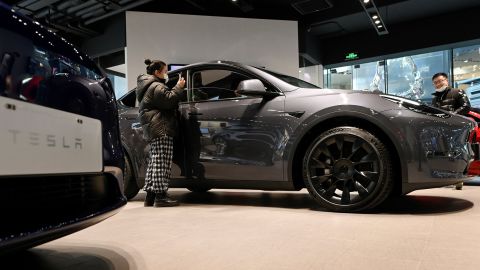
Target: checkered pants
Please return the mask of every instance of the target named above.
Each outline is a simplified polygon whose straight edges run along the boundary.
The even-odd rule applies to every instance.
[[[168,190],[168,187],[171,176],[171,172],[173,153],[173,137],[165,136],[166,137],[156,138],[150,143],[149,158],[144,188],[143,189],[148,192],[152,192],[156,193],[165,192]]]

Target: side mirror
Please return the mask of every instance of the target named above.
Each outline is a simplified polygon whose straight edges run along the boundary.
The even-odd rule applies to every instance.
[[[254,96],[273,97],[278,96],[278,94],[276,93],[271,92],[267,92],[265,87],[262,82],[258,79],[250,79],[248,80],[244,80],[240,82],[237,88],[236,92],[239,94],[250,96]]]

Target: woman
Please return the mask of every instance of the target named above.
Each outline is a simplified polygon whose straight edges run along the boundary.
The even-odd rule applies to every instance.
[[[167,70],[167,66],[164,62],[157,60],[153,61],[146,59],[145,61],[147,74],[139,75],[137,79],[137,98],[140,103],[139,110],[139,116],[145,137],[150,144],[149,159],[146,176],[144,189],[147,193],[144,204],[144,206],[151,206],[158,207],[179,205],[178,201],[168,196],[167,192],[170,179],[173,154],[173,140],[178,126],[176,115],[179,100],[184,88],[185,82],[184,78],[180,77],[176,85],[172,90],[165,85],[168,80]]]

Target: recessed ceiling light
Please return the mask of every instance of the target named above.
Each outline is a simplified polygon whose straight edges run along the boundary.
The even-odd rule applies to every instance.
[[[382,28],[384,26],[380,25],[377,25],[377,28]]]
[[[376,24],[380,24],[382,22],[380,20],[376,20],[375,23]]]
[[[377,19],[379,17],[377,15],[373,15],[372,18],[373,19]]]
[[[363,3],[367,4],[368,2],[369,4],[370,0],[363,0]]]

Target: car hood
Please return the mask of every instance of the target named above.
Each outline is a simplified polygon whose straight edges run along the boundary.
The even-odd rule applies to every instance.
[[[367,109],[372,112],[384,112],[390,110],[395,110],[412,109],[416,111],[424,111],[429,114],[444,114],[449,115],[449,113],[432,107],[426,104],[413,100],[392,95],[376,92],[352,90],[328,89],[314,89],[301,88],[290,92],[284,92],[286,99],[285,103],[287,111],[296,110],[305,110],[314,112],[320,110],[334,107],[345,106],[363,108]]]

